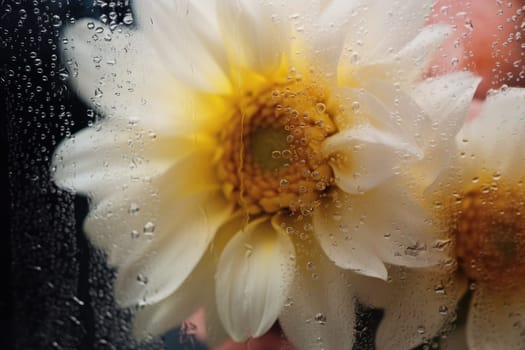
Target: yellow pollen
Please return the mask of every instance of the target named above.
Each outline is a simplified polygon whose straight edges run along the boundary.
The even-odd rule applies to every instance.
[[[485,284],[490,288],[498,290],[512,288],[516,283],[525,280],[525,219],[522,215],[525,208],[524,191],[518,188],[509,188],[493,185],[493,186],[475,189],[464,194],[458,204],[457,213],[454,219],[455,252],[459,265],[463,271],[471,280]]]
[[[332,119],[333,112],[328,104],[325,92],[314,85],[296,82],[287,84],[276,84],[267,89],[257,93],[247,93],[236,102],[230,120],[220,134],[222,153],[218,165],[218,173],[223,185],[223,190],[227,197],[233,200],[244,210],[250,214],[273,213],[282,210],[308,212],[318,205],[320,198],[333,182],[333,174],[328,162],[321,153],[321,144],[329,136],[337,131]]]

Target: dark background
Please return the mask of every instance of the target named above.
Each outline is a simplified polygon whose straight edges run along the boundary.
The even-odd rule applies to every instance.
[[[58,190],[50,180],[50,159],[57,144],[67,135],[86,126],[98,116],[80,102],[66,84],[68,73],[62,64],[59,47],[60,33],[64,26],[75,19],[87,16],[115,24],[120,23],[124,15],[130,12],[129,1],[57,0],[0,0],[0,111],[2,119],[2,156],[6,163],[2,177],[6,185],[2,193],[4,219],[1,256],[3,269],[0,284],[2,291],[0,307],[0,349],[164,349],[161,340],[139,343],[128,337],[130,313],[114,306],[112,289],[113,271],[106,267],[102,254],[93,249],[82,233],[81,222],[87,211],[87,200]]]

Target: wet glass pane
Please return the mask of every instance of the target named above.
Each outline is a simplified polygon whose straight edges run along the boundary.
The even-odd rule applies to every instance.
[[[336,0],[325,1],[173,0],[9,0],[0,2],[0,110],[2,114],[2,152],[7,161],[4,198],[6,215],[2,259],[6,266],[5,295],[0,305],[1,348],[30,349],[513,349],[525,348],[525,244],[523,143],[525,139],[525,5],[524,1]]]

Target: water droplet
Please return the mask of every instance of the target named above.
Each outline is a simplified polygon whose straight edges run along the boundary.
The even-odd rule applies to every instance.
[[[320,114],[324,113],[326,110],[326,105],[323,103],[317,103],[316,106],[316,111]]]
[[[154,232],[156,227],[155,228],[155,224],[151,222],[147,222],[144,226],[143,230],[144,234],[152,236]]]
[[[146,285],[148,282],[148,278],[145,276],[141,274],[138,274],[137,277],[137,282],[139,282],[141,284]]]
[[[439,313],[443,316],[448,314],[448,307],[445,305],[441,305],[439,308]]]
[[[350,57],[350,62],[353,64],[358,64],[360,60],[360,57],[358,53],[357,52],[353,52]]]
[[[82,300],[75,296],[72,297],[72,298],[78,305],[83,306],[85,304]]]
[[[342,215],[340,213],[336,212],[333,214],[332,215],[333,220],[338,221],[340,221],[342,219]]]
[[[96,88],[94,94],[95,97],[97,98],[101,98],[103,96],[103,92],[100,88]]]
[[[314,318],[316,322],[320,324],[321,325],[325,325],[327,321],[327,320],[326,316],[322,313],[317,313]]]
[[[451,245],[452,241],[453,240],[447,239],[439,239],[434,242],[433,247],[435,249],[442,251],[449,247]]]
[[[59,71],[59,78],[63,81],[67,80],[69,76],[69,72],[64,68],[61,68]]]
[[[134,21],[132,13],[128,13],[130,12],[126,13],[124,17],[123,18],[123,23],[127,25],[131,25]]]
[[[315,184],[315,188],[319,191],[323,191],[327,188],[327,184],[325,182],[321,181],[320,181]]]
[[[137,230],[132,230],[131,233],[131,238],[134,239],[138,238],[140,236],[140,232]]]
[[[58,28],[62,26],[62,21],[59,15],[53,15],[52,20],[52,25],[56,28]]]
[[[128,209],[128,213],[132,215],[136,215],[140,210],[140,208],[138,204],[136,203],[131,203]]]
[[[407,247],[405,250],[405,254],[409,256],[417,256],[421,253],[427,250],[427,249],[426,245],[420,242],[416,242],[416,243],[412,245]]]
[[[252,257],[251,256],[253,253],[253,248],[254,250],[253,246],[247,243],[244,246],[246,250],[245,255],[246,258]]]
[[[434,286],[434,292],[437,294],[444,294],[446,293],[444,285],[441,283],[440,283]]]

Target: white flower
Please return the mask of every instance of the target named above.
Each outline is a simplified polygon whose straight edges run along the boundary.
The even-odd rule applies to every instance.
[[[432,181],[437,173],[425,163],[447,163],[442,148],[449,144],[461,124],[477,80],[464,73],[424,82],[426,60],[450,31],[442,26],[422,27],[432,1],[233,1],[135,1],[139,27],[136,31],[121,27],[112,32],[100,23],[83,19],[66,30],[64,52],[73,74],[72,87],[106,117],[62,143],[54,158],[56,184],[91,197],[91,210],[83,227],[93,243],[107,253],[109,264],[117,268],[116,297],[121,306],[141,305],[134,321],[138,335],[161,333],[176,325],[204,303],[212,332],[220,330],[221,323],[232,338],[239,341],[265,333],[278,317],[289,338],[301,348],[322,346],[334,349],[350,348],[353,340],[354,312],[350,281],[354,272],[387,279],[386,263],[407,266],[428,266],[438,262],[441,252],[430,249],[434,237],[418,235],[427,219],[412,197],[412,190],[399,176],[410,169],[422,181]]]
[[[496,349],[523,349],[525,344],[525,219],[522,215],[525,211],[525,154],[525,89],[508,89],[487,97],[479,116],[464,125],[457,138],[458,156],[449,168],[445,169],[427,193],[427,205],[436,230],[440,234],[443,249],[448,245],[449,260],[440,269],[395,269],[390,287],[380,286],[375,282],[373,288],[383,288],[383,294],[373,297],[385,309],[384,318],[379,328],[376,341],[378,349],[410,348],[437,335],[439,331],[447,333],[446,323],[454,320],[457,304],[469,287],[471,296],[467,318],[466,333],[468,348],[473,350]]]

